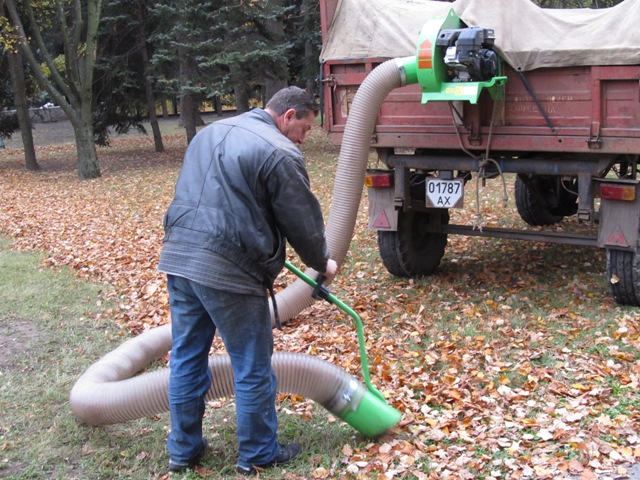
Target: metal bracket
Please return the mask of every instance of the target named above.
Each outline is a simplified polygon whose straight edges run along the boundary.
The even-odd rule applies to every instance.
[[[478,132],[472,132],[468,137],[469,144],[473,146],[477,146],[481,145],[482,141],[482,137],[480,133]]]
[[[588,145],[590,149],[600,149],[602,142],[600,135],[600,122],[591,122],[590,135],[587,141]]]
[[[594,216],[593,193],[593,186],[591,176],[592,175],[583,173],[578,175],[578,206],[577,217],[579,222],[589,222],[593,224],[595,215]]]
[[[337,85],[337,80],[335,76],[336,75],[330,74],[328,76],[321,80],[322,83],[326,83],[330,85],[331,88],[335,88]]]

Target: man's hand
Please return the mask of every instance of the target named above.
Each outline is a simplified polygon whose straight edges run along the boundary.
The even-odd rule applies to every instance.
[[[326,271],[321,273],[325,278],[328,283],[332,282],[334,278],[337,273],[338,267],[337,263],[332,259],[328,259],[327,264]]]

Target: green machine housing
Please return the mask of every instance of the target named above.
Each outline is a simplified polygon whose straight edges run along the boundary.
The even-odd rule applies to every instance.
[[[407,79],[407,84],[419,83],[422,93],[422,103],[433,101],[450,101],[465,100],[476,104],[483,89],[487,89],[494,100],[502,98],[502,86],[506,83],[507,76],[501,76],[501,60],[493,49],[495,37],[493,30],[479,27],[465,27],[452,8],[446,16],[434,18],[426,23],[420,33],[416,55],[401,59]]]

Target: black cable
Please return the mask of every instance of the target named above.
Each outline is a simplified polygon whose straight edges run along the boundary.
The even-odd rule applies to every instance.
[[[532,87],[529,83],[527,79],[522,71],[518,71],[519,74],[524,84],[526,89],[533,99],[536,105],[546,121],[547,124],[551,130],[554,134],[557,130],[553,124],[551,120],[546,113],[543,107],[539,101]]]

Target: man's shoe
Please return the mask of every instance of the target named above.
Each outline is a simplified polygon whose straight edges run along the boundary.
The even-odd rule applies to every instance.
[[[194,457],[186,463],[180,462],[174,462],[173,460],[169,459],[169,470],[176,473],[183,472],[188,469],[192,469],[199,464],[202,458],[205,454],[209,446],[207,439],[203,437],[202,441],[203,445],[202,450]]]
[[[237,466],[237,472],[243,475],[248,476],[257,475],[259,471],[272,467],[289,463],[294,458],[301,453],[301,445],[293,442],[292,444],[280,445],[280,451],[274,460],[265,464],[248,467]]]

